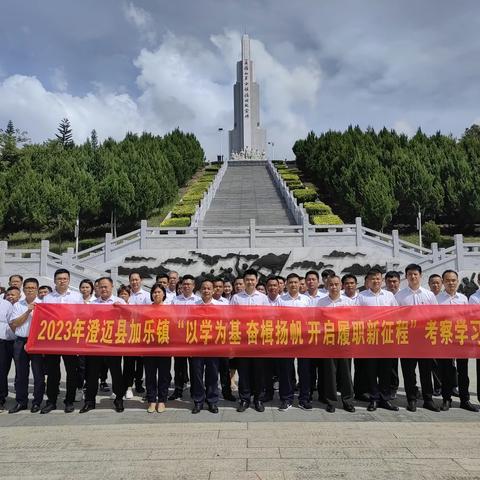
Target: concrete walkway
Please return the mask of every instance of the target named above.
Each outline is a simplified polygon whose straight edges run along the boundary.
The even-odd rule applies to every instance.
[[[314,400],[314,411],[306,412],[294,407],[286,412],[278,412],[278,396],[263,414],[250,409],[242,414],[236,412],[234,403],[221,401],[218,416],[202,410],[197,416],[190,413],[192,404],[188,401],[169,401],[167,411],[161,414],[148,414],[139,396],[125,402],[126,410],[120,414],[115,413],[107,394],[98,397],[97,409],[86,414],[77,414],[82,403],[76,403],[77,410],[70,415],[58,410],[46,415],[23,412],[11,415],[5,412],[0,414],[0,458],[2,479],[61,479],[136,478],[209,480],[230,479],[350,479],[354,480],[397,479],[480,479],[480,413],[470,413],[455,407],[448,412],[435,413],[419,408],[416,413],[406,412],[404,396],[401,389],[397,403],[401,408],[399,412],[382,411],[368,412],[364,403],[356,403],[356,412],[352,414],[339,409],[333,414],[325,413],[325,405]],[[474,362],[470,361],[472,402],[477,402]],[[10,396],[6,407],[12,407],[15,400]]]
[[[262,165],[249,165],[244,162],[237,164],[230,162],[217,192],[207,212],[203,223],[207,226],[248,226],[251,218],[255,218],[257,225],[289,225],[294,223],[286,209],[285,205],[276,188],[266,166]]]

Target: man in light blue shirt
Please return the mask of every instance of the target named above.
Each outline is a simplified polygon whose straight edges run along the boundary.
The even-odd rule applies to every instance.
[[[30,367],[32,368],[34,384],[34,391],[31,412],[35,413],[39,411],[42,403],[45,390],[45,379],[44,372],[43,355],[37,354],[30,354],[25,351],[25,346],[29,335],[33,313],[34,306],[38,301],[37,297],[39,284],[36,278],[28,278],[24,280],[23,287],[25,298],[14,304],[10,317],[10,327],[14,332],[16,337],[14,345],[14,357],[16,372],[15,382],[16,400],[16,405],[8,411],[11,413],[15,413],[28,408],[28,390]]]

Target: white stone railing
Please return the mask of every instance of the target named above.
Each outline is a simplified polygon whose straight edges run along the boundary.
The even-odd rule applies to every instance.
[[[307,213],[303,207],[303,204],[299,204],[297,199],[293,195],[286,183],[281,177],[278,171],[270,159],[267,163],[267,168],[271,175],[273,180],[279,191],[281,196],[285,202],[286,206],[292,217],[293,217],[297,224],[302,225],[309,223],[309,218]]]
[[[195,215],[192,218],[191,225],[196,226],[204,219],[206,213],[209,208],[214,197],[218,190],[220,184],[224,176],[228,166],[228,162],[224,162],[220,169],[218,171],[213,181],[209,187],[196,211]]]
[[[309,247],[325,250],[334,250],[358,252],[369,252],[393,267],[397,265],[413,262],[421,264],[426,272],[448,268],[453,268],[458,271],[480,269],[480,244],[464,243],[462,235],[454,235],[455,246],[443,249],[432,243],[432,249],[425,248],[400,240],[396,230],[389,235],[362,226],[361,218],[357,218],[355,224],[331,225],[316,226],[305,223],[301,225],[273,226],[258,226],[252,218],[249,225],[232,227],[197,226],[168,228],[148,227],[146,220],[141,221],[141,228],[115,239],[108,232],[102,244],[74,255],[72,247],[60,256],[49,251],[49,241],[42,241],[40,249],[9,249],[6,241],[0,241],[0,277],[20,272],[25,275],[52,277],[54,270],[63,266],[72,272],[72,279],[93,278],[107,274],[117,278],[116,266],[122,262],[126,256],[154,250],[224,249],[228,248],[243,249],[264,248],[273,249]]]

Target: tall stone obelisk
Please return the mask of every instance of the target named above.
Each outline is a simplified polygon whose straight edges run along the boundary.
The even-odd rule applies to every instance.
[[[229,131],[229,146],[230,158],[244,158],[259,159],[264,158],[266,150],[266,129],[260,128],[259,95],[259,86],[255,81],[254,66],[250,56],[250,40],[247,34],[242,36],[242,58],[237,64],[237,80],[234,86],[234,129]]]

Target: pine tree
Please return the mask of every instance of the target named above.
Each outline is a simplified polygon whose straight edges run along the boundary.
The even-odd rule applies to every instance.
[[[71,126],[68,118],[61,119],[61,121],[57,130],[59,132],[55,135],[58,141],[64,148],[70,148],[74,146]]]

